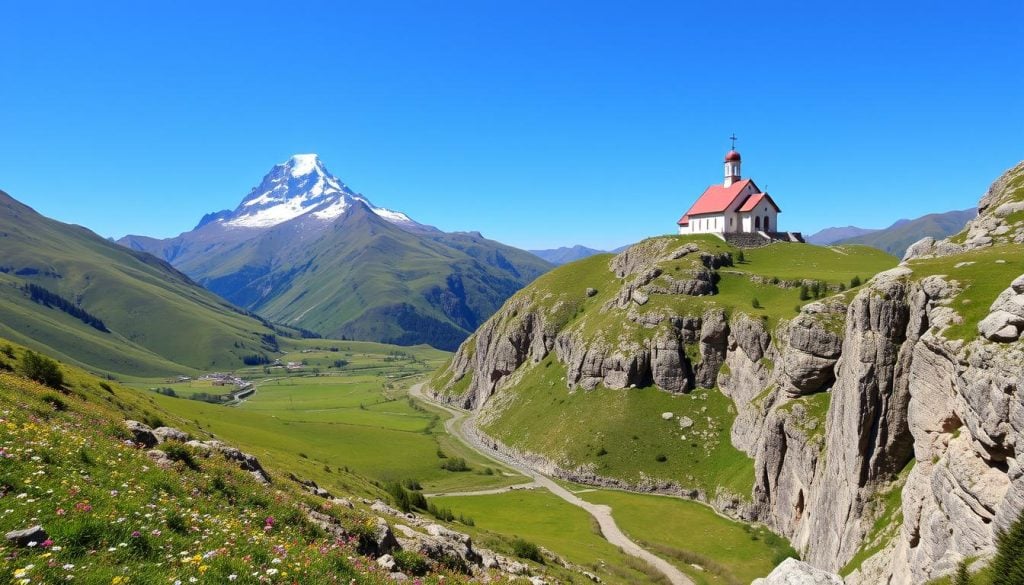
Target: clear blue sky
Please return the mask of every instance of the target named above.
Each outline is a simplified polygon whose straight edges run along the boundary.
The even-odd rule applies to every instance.
[[[809,233],[830,225],[884,226],[899,218],[972,206],[994,178],[1024,157],[1024,2],[899,2],[550,2],[477,0],[470,2],[18,2],[5,5],[0,36],[0,188],[48,215],[112,236],[134,233],[166,237],[191,228],[205,212],[234,207],[271,166],[294,153],[318,152],[332,172],[374,202],[447,230],[475,230],[516,246],[535,248],[577,243],[609,248],[667,231],[705,186],[721,179],[721,160],[735,131],[746,174],[773,193],[783,210],[780,227]]]

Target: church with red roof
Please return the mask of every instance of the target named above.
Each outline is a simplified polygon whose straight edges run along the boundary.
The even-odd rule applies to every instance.
[[[781,210],[768,192],[762,192],[752,179],[741,177],[741,154],[733,148],[724,156],[724,183],[709,186],[677,222],[679,234],[711,233],[727,239],[731,234],[747,234],[760,237],[767,242],[773,240],[803,241],[798,234],[782,233],[778,226],[778,216]]]

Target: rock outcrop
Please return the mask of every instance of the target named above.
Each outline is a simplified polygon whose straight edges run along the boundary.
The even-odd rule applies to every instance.
[[[816,568],[804,562],[789,558],[776,567],[766,578],[754,580],[751,585],[842,585],[843,581],[839,576]]]
[[[470,376],[469,390],[452,401],[479,409],[499,388],[513,387],[523,371],[552,354],[565,369],[567,389],[657,387],[672,394],[715,385],[733,400],[737,411],[730,441],[754,460],[753,500],[740,516],[761,521],[789,539],[809,564],[826,571],[848,573],[847,584],[920,583],[952,572],[960,561],[992,555],[996,532],[1009,526],[1024,507],[1024,275],[1009,273],[1024,244],[1024,164],[1020,164],[995,183],[979,204],[979,215],[961,234],[945,241],[923,240],[911,247],[902,265],[877,275],[855,292],[804,305],[796,316],[771,325],[740,310],[728,314],[702,302],[661,303],[666,294],[695,299],[717,293],[717,271],[729,260],[668,238],[647,240],[613,258],[607,268],[615,280],[578,293],[579,302],[561,296],[554,307],[524,292],[516,296],[457,353],[448,369],[450,384]],[[1002,291],[979,316],[963,293],[983,294],[956,275],[979,262],[994,262],[985,284],[998,277]],[[829,583],[834,577],[788,577],[807,567],[792,564],[770,583]],[[598,483],[613,481],[582,470],[573,479]],[[526,462],[552,472],[562,468],[537,456]],[[690,494],[722,509],[729,504],[694,491]],[[987,249],[1009,250],[1009,256],[993,260]],[[695,307],[682,313],[670,307]],[[446,387],[433,388],[442,397]],[[967,254],[962,260],[945,256]]]

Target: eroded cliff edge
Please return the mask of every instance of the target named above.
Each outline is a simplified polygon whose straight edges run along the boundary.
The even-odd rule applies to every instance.
[[[1024,341],[1024,163],[1003,175],[980,201],[978,217],[953,239],[915,243],[900,266],[880,273],[855,291],[836,291],[786,314],[751,310],[735,301],[736,291],[805,286],[810,282],[787,282],[742,270],[735,252],[699,239],[653,238],[601,263],[601,275],[590,281],[576,273],[542,279],[515,296],[461,347],[446,370],[434,379],[435,396],[478,411],[485,420],[500,418],[518,384],[530,383],[530,370],[553,355],[564,372],[564,385],[571,392],[653,386],[674,394],[715,386],[735,404],[730,443],[753,458],[753,490],[749,495],[694,489],[686,477],[651,477],[639,488],[671,491],[701,499],[732,515],[763,522],[787,537],[814,566],[847,573],[849,583],[917,583],[952,571],[962,558],[984,557],[993,551],[996,530],[1007,527],[1024,509],[1023,456],[1016,447],[1024,427]],[[585,463],[536,451],[523,455],[547,463],[548,470],[573,472],[576,479],[611,482]]]

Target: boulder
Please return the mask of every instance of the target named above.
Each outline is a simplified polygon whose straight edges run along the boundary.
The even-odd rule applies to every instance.
[[[376,559],[376,564],[387,571],[390,572],[396,567],[396,562],[393,556],[389,554],[385,554],[380,557]]]
[[[178,429],[170,427],[162,426],[152,430],[152,433],[155,437],[158,443],[163,443],[168,441],[187,442],[190,438],[188,434]]]
[[[124,422],[126,428],[131,432],[134,442],[148,448],[155,447],[159,442],[153,431],[153,429],[147,425],[138,421],[130,420]]]
[[[31,545],[35,546],[41,544],[48,539],[48,534],[39,524],[25,529],[12,531],[5,533],[5,539],[9,542],[21,547],[27,547]]]
[[[767,577],[754,580],[751,585],[843,585],[843,581],[838,575],[818,569],[806,563],[792,558],[788,558],[775,568]]]

